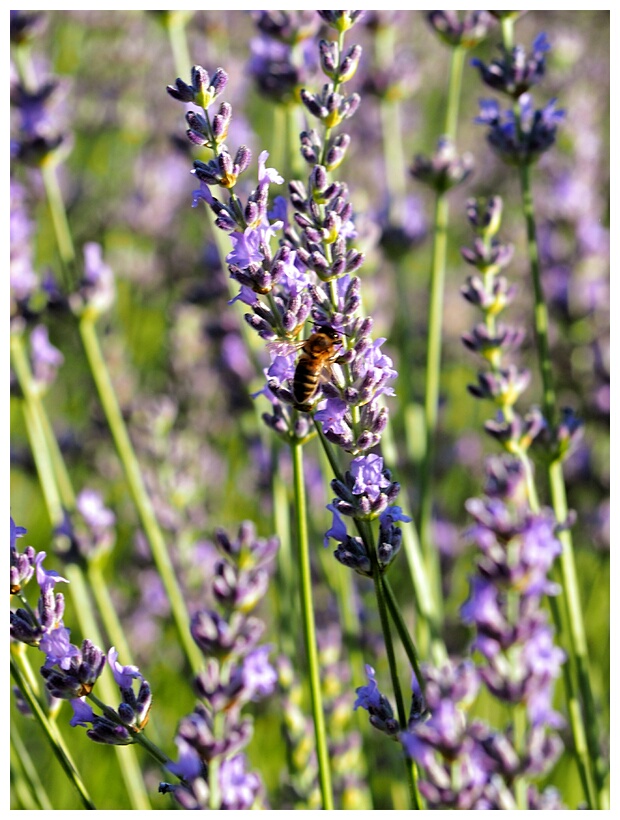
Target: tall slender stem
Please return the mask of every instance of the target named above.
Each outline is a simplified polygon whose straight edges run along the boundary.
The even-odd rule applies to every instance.
[[[189,52],[185,28],[188,12],[184,11],[166,11],[165,22],[174,59],[175,67],[180,77],[187,76],[192,68],[192,61]]]
[[[12,720],[10,727],[10,737],[12,749],[11,762],[14,767],[14,760],[22,771],[26,784],[27,792],[25,796],[32,805],[23,805],[25,800],[21,800],[23,808],[39,810],[54,810],[35,764],[30,755],[26,746],[22,740],[17,727]]]
[[[27,702],[35,718],[41,727],[48,740],[55,755],[66,775],[77,791],[83,804],[84,808],[92,810],[96,808],[59,733],[57,729],[46,716],[30,689],[13,657],[11,657],[11,675]]]
[[[132,495],[153,554],[154,560],[168,597],[181,646],[193,672],[197,674],[202,668],[202,655],[191,638],[189,627],[189,618],[182,592],[179,586],[164,537],[156,517],[151,500],[146,490],[138,462],[126,428],[118,402],[100,346],[93,320],[85,315],[80,322],[80,331],[89,364]]]
[[[402,692],[398,672],[383,584],[378,558],[375,550],[371,528],[369,522],[356,522],[364,540],[371,562],[377,607],[379,614],[397,710],[398,720],[402,729],[406,728],[407,720]],[[419,796],[413,768],[405,761],[409,787],[411,803],[415,809],[421,808]]]
[[[300,601],[308,667],[308,670],[320,784],[324,810],[333,810],[333,800],[326,730],[323,709],[313,604],[309,544],[307,526],[307,515],[303,465],[303,451],[301,443],[295,442],[291,447],[293,466],[295,506],[299,560]]]
[[[428,342],[426,364],[424,412],[425,432],[425,449],[421,467],[419,532],[428,573],[433,584],[434,608],[440,620],[442,608],[439,559],[437,550],[433,548],[432,535],[433,477],[435,457],[441,363],[443,306],[449,209],[448,192],[437,192],[435,207],[430,292],[428,312]],[[444,135],[455,142],[465,49],[459,46],[452,49]]]
[[[598,722],[591,688],[587,645],[571,532],[565,528],[558,534],[563,547],[560,559],[563,592],[567,613],[567,629],[570,641],[570,661],[574,666],[581,698],[583,715],[582,721],[585,728],[589,757],[588,763],[592,768],[598,794],[593,808],[598,807],[604,791],[604,773],[598,737]],[[534,296],[534,320],[538,360],[542,385],[544,414],[551,427],[555,427],[558,417],[548,333],[549,325],[548,313],[543,290],[536,232],[536,226],[529,165],[523,162],[520,167],[520,179],[523,211],[527,233],[527,245]],[[553,509],[559,524],[566,522],[568,511],[561,458],[554,458],[548,466],[548,478]]]
[[[56,171],[56,166],[52,161],[42,163],[41,171],[53,225],[64,278],[67,292],[71,292],[77,283],[77,275],[75,263],[75,252],[65,207]]]

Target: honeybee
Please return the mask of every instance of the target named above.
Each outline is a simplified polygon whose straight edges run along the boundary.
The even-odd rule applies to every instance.
[[[296,408],[306,413],[311,407],[310,401],[317,391],[322,374],[336,358],[340,340],[340,334],[329,325],[319,325],[308,339],[287,346],[289,350],[300,350],[300,355],[296,364],[292,384],[293,396]],[[281,348],[281,344],[275,343],[277,345]]]
[[[301,354],[297,363],[293,379],[293,396],[299,409],[305,411],[309,410],[309,402],[316,393],[323,370],[336,359],[336,351],[340,343],[340,334],[330,326],[320,325],[301,346]]]

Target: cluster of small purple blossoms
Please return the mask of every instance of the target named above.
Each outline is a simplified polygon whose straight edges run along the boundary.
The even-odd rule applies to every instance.
[[[410,169],[410,173],[413,178],[433,189],[438,193],[442,193],[462,183],[469,178],[474,169],[473,155],[467,152],[459,156],[453,143],[447,136],[441,136],[438,141],[435,153],[429,157],[419,154],[415,156],[414,161]]]
[[[384,572],[394,560],[401,548],[402,532],[396,522],[410,522],[411,518],[404,514],[400,507],[392,504],[400,491],[400,483],[392,481],[390,471],[383,467],[383,459],[374,453],[353,460],[342,481],[338,479],[332,480],[331,487],[337,496],[327,508],[333,513],[332,527],[325,534],[324,542],[327,547],[330,538],[338,543],[334,555],[339,562],[360,574],[373,577],[372,563],[365,540],[358,536],[350,536],[341,514],[351,516],[357,523],[379,518],[379,530],[377,544],[377,560],[380,571]]]
[[[516,45],[509,54],[504,47],[500,46],[503,58],[494,60],[488,67],[480,59],[473,59],[470,64],[479,69],[483,82],[490,87],[511,96],[515,100],[525,93],[534,85],[540,82],[544,75],[546,69],[545,54],[550,48],[545,33],[541,33],[534,41],[532,48],[532,52],[529,56],[521,45]]]
[[[480,100],[480,113],[474,122],[489,126],[487,141],[493,149],[506,163],[514,165],[528,165],[533,163],[554,144],[558,126],[564,117],[564,110],[556,110],[556,99],[551,99],[542,109],[535,109],[528,90],[541,80],[545,71],[545,54],[551,47],[542,33],[534,41],[533,52],[529,57],[521,46],[517,46],[509,53],[504,50],[503,59],[494,61],[489,67],[479,60],[472,61],[480,71],[483,82],[513,100],[516,108],[502,112],[497,100]]]
[[[557,536],[557,523],[551,511],[532,512],[526,499],[525,470],[522,462],[506,456],[490,460],[487,467],[489,478],[485,489],[486,499],[471,499],[466,506],[475,523],[467,535],[480,549],[477,572],[470,580],[470,596],[460,611],[464,622],[474,626],[476,631],[473,647],[483,659],[478,671],[488,690],[501,701],[525,708],[529,724],[512,765],[513,775],[540,776],[551,768],[563,750],[561,740],[553,730],[563,728],[564,720],[553,708],[553,690],[566,655],[553,643],[553,633],[542,605],[543,596],[557,595],[560,588],[547,577],[562,548]]]
[[[360,281],[354,274],[363,263],[363,255],[351,245],[356,235],[348,189],[344,183],[330,180],[329,176],[343,161],[350,142],[349,134],[333,131],[358,110],[360,95],[343,93],[342,86],[354,76],[361,56],[361,46],[353,45],[341,52],[337,41],[320,40],[319,45],[320,66],[327,80],[319,93],[302,90],[301,100],[311,116],[318,120],[321,128],[312,128],[301,133],[301,153],[310,168],[307,184],[297,179],[289,184],[290,201],[294,211],[293,223],[285,222],[284,231],[285,242],[296,255],[297,263],[306,274],[311,298],[311,319],[317,325],[334,329],[343,339],[329,378],[321,387],[315,420],[320,423],[326,438],[354,455],[367,451],[378,444],[387,423],[387,409],[379,404],[381,396],[394,394],[389,382],[396,376],[391,359],[380,350],[385,339],[372,340],[372,320],[358,315],[360,304]],[[347,31],[362,16],[356,12],[319,12],[325,21],[338,31]]]
[[[11,207],[10,232],[11,262],[10,269],[12,330],[22,330],[23,321],[30,322],[44,311],[48,303],[58,298],[59,294],[50,271],[41,277],[34,269],[32,256],[32,239],[33,227],[28,215],[29,183],[33,181],[33,192],[40,184],[38,169],[59,162],[70,148],[70,135],[63,132],[57,99],[60,95],[60,83],[55,77],[37,86],[33,77],[27,87],[11,61]],[[18,44],[28,41],[45,23],[43,16],[11,10],[11,40]]]
[[[30,546],[21,555],[17,550],[16,539],[25,535],[26,529],[16,526],[11,518],[11,594],[18,596],[23,606],[10,613],[12,640],[38,647],[47,657],[40,671],[50,698],[68,700],[73,709],[73,716],[70,721],[71,726],[88,726],[87,735],[92,741],[115,745],[126,745],[134,742],[134,736],[147,724],[152,697],[149,684],[135,666],[121,666],[117,661],[118,654],[113,646],[106,655],[87,638],[79,648],[70,642],[70,631],[63,623],[65,605],[62,593],[54,593],[56,583],[68,581],[54,570],[43,569],[46,552],[36,553]],[[117,709],[100,704],[103,714],[96,714],[87,701],[107,661],[111,669],[122,699]],[[24,586],[34,574],[40,589],[40,595],[36,611],[32,609],[22,592]],[[137,694],[133,689],[134,678],[140,681]]]
[[[62,554],[65,560],[80,562],[87,558],[91,558],[96,554],[106,553],[113,546],[116,537],[115,530],[116,519],[114,513],[104,505],[102,495],[97,491],[86,487],[78,495],[76,499],[76,510],[70,514],[65,510],[63,521],[55,530],[55,542],[58,552]]]
[[[267,152],[260,153],[258,165],[258,186],[248,195],[245,207],[234,190],[239,174],[248,167],[251,157],[248,147],[240,146],[234,161],[223,141],[225,133],[209,115],[208,107],[225,88],[228,75],[219,68],[211,78],[201,66],[192,68],[192,83],[190,87],[179,78],[174,86],[168,86],[168,92],[177,100],[201,105],[203,113],[190,112],[186,115],[191,128],[187,135],[193,143],[197,143],[196,133],[202,134],[202,144],[213,152],[214,158],[207,163],[196,159],[193,172],[200,181],[200,188],[194,192],[194,206],[204,200],[214,213],[216,225],[229,234],[233,249],[226,258],[231,278],[240,285],[240,292],[233,301],[239,300],[253,309],[243,317],[262,339],[270,343],[280,340],[290,345],[296,338],[310,314],[311,302],[306,279],[298,264],[297,256],[288,246],[282,245],[273,253],[271,243],[283,226],[283,200],[275,203],[273,212],[268,211],[270,183],[281,184],[283,180],[274,168],[266,168]],[[269,391],[267,395],[276,405],[274,417],[265,413],[266,420],[280,432],[279,423],[289,432],[302,438],[309,433],[309,423],[296,421],[296,430],[292,432],[290,418],[282,409],[278,400]],[[214,196],[210,188],[217,186],[231,191],[228,201],[224,202]],[[232,108],[226,103],[222,103],[226,117],[229,123]],[[278,356],[271,368],[279,368]]]
[[[430,11],[427,16],[427,20],[440,39],[452,48],[456,47],[473,48],[486,38],[489,31],[495,23],[491,11],[465,11],[460,13],[456,11]]]
[[[424,706],[415,716],[413,708],[407,729],[401,733],[400,740],[407,756],[418,763],[422,775],[417,784],[429,808],[452,808],[464,810],[514,809],[518,807],[515,795],[515,780],[520,777],[529,778],[541,776],[549,767],[548,753],[555,755],[556,749],[540,736],[532,738],[525,751],[517,751],[512,729],[504,733],[495,730],[479,720],[468,720],[467,712],[477,696],[481,680],[480,673],[470,660],[452,661],[439,670],[424,668],[425,684]],[[527,789],[527,809],[534,809],[546,805],[550,808],[563,808],[554,789],[548,788],[541,794],[534,784]],[[421,703],[414,680],[414,703]]]
[[[252,11],[252,17],[260,34],[250,41],[250,57],[247,68],[257,85],[259,92],[268,98],[280,104],[295,104],[298,100],[301,88],[305,86],[316,71],[317,59],[312,40],[320,25],[319,17],[312,11]]]
[[[264,628],[263,622],[251,613],[263,598],[268,586],[268,566],[274,558],[278,548],[277,538],[257,539],[252,523],[247,522],[241,525],[237,539],[231,540],[222,530],[215,533],[215,543],[221,556],[215,566],[210,592],[215,608],[200,610],[193,615],[190,626],[192,637],[205,656],[205,669],[195,678],[195,689],[200,699],[193,712],[180,721],[175,741],[179,752],[179,762],[169,764],[168,769],[182,780],[181,785],[161,784],[160,791],[171,793],[184,809],[203,809],[248,810],[262,799],[263,789],[259,775],[246,770],[247,762],[242,751],[252,736],[252,720],[241,712],[245,705],[268,696],[276,686],[277,676],[267,657],[271,647],[258,644]],[[209,775],[209,766],[218,760],[217,785]]]
[[[467,218],[476,236],[470,246],[461,248],[462,258],[479,272],[468,277],[461,291],[463,297],[481,312],[483,320],[462,336],[463,343],[468,350],[481,356],[486,367],[478,372],[477,383],[467,388],[477,398],[491,400],[497,408],[497,417],[485,423],[485,430],[500,443],[507,452],[524,457],[533,443],[543,446],[552,457],[564,457],[582,433],[581,423],[569,409],[562,410],[559,422],[553,431],[538,407],[533,407],[523,416],[516,412],[515,406],[520,396],[530,383],[530,370],[519,368],[515,363],[506,363],[505,354],[517,352],[525,337],[524,329],[503,324],[498,317],[515,296],[516,290],[501,272],[512,260],[513,246],[498,241],[497,236],[501,223],[502,203],[501,197],[493,196],[485,200],[470,199],[467,203]]]
[[[81,277],[76,290],[69,297],[70,307],[76,315],[81,316],[87,314],[95,318],[107,312],[114,302],[116,294],[114,273],[111,267],[104,261],[102,248],[100,244],[95,242],[88,242],[83,247],[84,262]]]
[[[393,709],[387,697],[380,692],[375,676],[375,670],[370,665],[366,665],[366,673],[368,680],[368,685],[356,688],[357,699],[354,705],[355,710],[361,707],[369,713],[369,722],[377,729],[392,737],[398,738],[401,728],[397,718],[395,717]]]
[[[468,718],[468,711],[476,699],[482,680],[481,674],[471,660],[450,660],[440,669],[424,666],[422,670],[426,682],[423,695],[413,675],[411,707],[406,728],[401,729],[388,698],[379,690],[372,667],[366,666],[368,684],[357,689],[356,709],[360,707],[368,711],[371,725],[401,744],[405,755],[419,765],[418,788],[429,809],[517,809],[514,790],[516,777],[533,778],[542,776],[554,762],[558,751],[557,743],[540,731],[533,731],[524,750],[517,751],[511,728],[504,733],[497,731],[480,720]],[[563,808],[556,791],[550,787],[541,794],[533,784],[527,790],[527,808]]]
[[[50,79],[35,88],[27,88],[15,77],[11,79],[11,102],[14,111],[19,113],[18,130],[11,139],[11,158],[35,167],[52,160],[57,162],[71,150],[71,139],[69,133],[64,133],[58,124],[60,117],[54,107],[60,92],[60,82],[56,79]]]
[[[22,184],[16,180],[11,179],[10,186],[10,274],[11,318],[22,315],[26,312],[28,304],[38,285],[38,278],[33,265],[31,237],[33,233],[33,224],[28,215],[26,190]]]
[[[443,134],[438,140],[435,152],[431,157],[420,154],[415,156],[410,171],[412,177],[441,195],[452,188],[465,182],[474,171],[474,159],[470,153],[458,154],[451,138]],[[483,11],[466,12],[460,16],[456,11],[434,11],[429,13],[427,19],[432,28],[443,41],[452,48],[472,48],[486,37],[493,20],[489,12]]]
[[[523,340],[525,333],[521,328],[511,328],[498,322],[497,317],[514,298],[516,290],[499,272],[512,260],[513,247],[499,242],[496,236],[501,224],[502,200],[498,197],[491,197],[487,200],[470,199],[467,203],[467,218],[476,236],[472,245],[461,249],[462,258],[469,264],[477,269],[478,273],[467,278],[466,284],[461,290],[465,299],[479,309],[484,319],[463,336],[463,344],[471,351],[480,355],[488,368],[479,372],[477,385],[469,385],[469,391],[478,398],[485,398],[494,402],[498,408],[499,418],[488,430],[499,437],[500,431],[513,432],[508,422],[519,424],[513,408],[518,398],[529,383],[530,373],[513,365],[503,365],[503,358],[506,352],[517,349]]]
[[[300,96],[308,111],[321,121],[327,133],[324,140],[315,129],[301,133],[301,154],[312,167],[307,186],[298,180],[289,184],[295,224],[288,222],[286,201],[278,196],[268,212],[269,184],[284,182],[275,169],[266,168],[266,151],[259,156],[259,185],[249,196],[245,207],[232,189],[249,162],[249,149],[241,146],[234,161],[222,141],[225,135],[205,109],[223,91],[225,74],[219,68],[211,80],[203,68],[193,67],[191,86],[179,80],[167,90],[177,100],[201,104],[204,112],[188,114],[190,141],[210,148],[216,157],[208,163],[196,160],[193,169],[202,186],[194,195],[194,204],[203,199],[216,214],[216,224],[230,235],[233,249],[226,259],[231,277],[242,286],[237,298],[253,309],[244,318],[267,343],[273,360],[266,370],[267,384],[262,392],[272,404],[272,411],[263,415],[264,421],[285,439],[304,440],[311,431],[311,419],[305,414],[319,406],[315,419],[322,424],[327,438],[355,455],[376,446],[387,423],[387,410],[379,405],[380,396],[393,394],[388,382],[396,376],[391,360],[380,349],[384,340],[371,339],[372,320],[356,316],[360,302],[358,278],[352,275],[363,263],[363,255],[348,245],[355,233],[346,185],[328,180],[328,174],[341,164],[350,140],[347,134],[330,135],[332,130],[357,110],[359,95],[343,96],[337,89],[354,74],[362,50],[356,45],[340,56],[336,44],[321,40],[318,51],[321,68],[330,80],[317,95],[302,89]],[[343,337],[330,362],[335,364],[328,383],[318,386],[308,405],[295,402],[293,385],[299,337],[308,320]],[[358,13],[325,13],[337,28],[348,29],[359,17]],[[232,191],[227,204],[215,198],[209,187],[220,186]],[[280,230],[282,234],[276,252],[270,246]]]

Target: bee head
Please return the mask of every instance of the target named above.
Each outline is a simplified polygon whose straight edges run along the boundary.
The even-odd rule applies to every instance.
[[[315,332],[324,334],[329,338],[334,341],[340,340],[342,334],[330,326],[328,325],[315,325]]]

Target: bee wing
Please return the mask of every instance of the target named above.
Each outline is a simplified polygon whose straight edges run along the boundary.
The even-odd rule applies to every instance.
[[[319,383],[323,384],[327,382],[332,382],[342,387],[344,386],[344,382],[342,370],[339,364],[333,360],[329,360],[323,364],[319,378]]]
[[[275,340],[267,343],[268,350],[275,356],[279,355],[282,356],[286,356],[302,348],[306,341],[292,342],[280,339]]]

